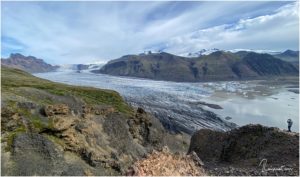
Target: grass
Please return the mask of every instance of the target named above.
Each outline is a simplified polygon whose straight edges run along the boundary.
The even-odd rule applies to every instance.
[[[113,107],[120,112],[127,114],[131,114],[132,110],[124,101],[120,95],[116,92],[111,90],[100,89],[89,87],[73,86],[65,84],[57,83],[53,82],[33,76],[30,74],[20,70],[1,66],[1,71],[2,93],[9,93],[14,92],[15,88],[26,87],[33,88],[45,91],[52,94],[62,96],[66,95],[70,95],[82,98],[86,103],[91,104],[109,105]],[[45,103],[49,102],[49,100],[44,100]],[[27,95],[21,95],[26,98]]]
[[[79,98],[83,100],[88,104],[93,105],[109,105],[113,107],[118,111],[128,115],[131,115],[133,112],[132,108],[126,104],[120,95],[116,92],[111,90],[107,90],[88,87],[75,86],[52,82],[44,79],[41,79],[21,70],[1,66],[1,93],[2,101],[6,103],[4,105],[10,109],[14,112],[18,113],[26,118],[30,123],[30,127],[36,131],[40,132],[46,129],[53,129],[53,123],[50,119],[48,122],[43,122],[39,115],[34,114],[29,110],[25,108],[21,108],[16,104],[23,100],[27,100],[36,104],[40,106],[44,106],[50,104],[55,104],[57,100],[53,100],[46,97],[40,98],[38,94],[34,89],[37,89],[49,93],[50,95],[67,96],[71,96]],[[8,132],[7,136],[0,141],[6,141],[7,145],[5,148],[6,151],[11,151],[12,145],[15,137],[19,134],[27,131],[25,125],[21,124],[19,127],[12,131]],[[63,142],[58,138],[49,134],[48,138],[54,142],[63,146],[64,146]],[[29,88],[33,90],[33,95],[27,94],[29,93],[23,91],[23,88]]]
[[[42,119],[36,115],[31,115],[33,116],[29,116],[31,117],[29,118],[31,122],[35,129],[39,132],[44,130],[50,128],[51,122],[53,121],[49,120],[49,123],[44,123],[40,120]]]
[[[11,148],[15,137],[20,133],[26,132],[26,128],[23,126],[22,126],[18,128],[12,132],[9,133],[6,139],[7,144],[5,148],[5,150],[6,152],[11,151]]]
[[[63,142],[65,141],[55,136],[47,134],[44,134],[45,137],[54,143],[59,145],[63,148],[65,148],[67,145]]]

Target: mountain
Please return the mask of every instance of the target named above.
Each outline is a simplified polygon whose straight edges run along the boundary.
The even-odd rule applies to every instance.
[[[92,72],[121,76],[125,76],[147,78],[157,80],[161,80],[183,82],[214,81],[229,80],[252,79],[274,76],[291,76],[289,75],[297,76],[299,72],[298,68],[291,63],[280,60],[269,54],[262,54],[243,51],[235,53],[220,51],[216,51],[208,55],[204,55],[196,58],[190,58],[178,56],[163,52],[161,53],[152,53],[145,55],[127,55],[115,60],[110,61],[99,70],[95,70]]]
[[[281,52],[269,50],[261,50],[245,49],[238,49],[226,50],[222,50],[215,48],[211,48],[213,49],[202,49],[196,52],[191,52],[182,54],[179,56],[190,57],[199,57],[203,55],[208,55],[214,52],[221,51],[229,52],[233,53],[242,52],[253,52],[257,53],[264,54],[276,55],[281,53]]]
[[[1,175],[8,176],[52,176],[105,176],[110,175],[119,176],[125,173],[132,164],[154,150],[159,150],[166,146],[173,152],[187,152],[189,137],[185,137],[181,134],[170,134],[163,127],[160,121],[140,108],[135,109],[126,104],[120,95],[116,91],[68,85],[57,83],[35,77],[21,70],[2,66],[1,71],[1,165]]]
[[[42,59],[37,59],[36,57],[30,56],[23,56],[22,54],[16,53],[15,54],[11,54],[9,58],[5,59],[1,59],[1,65],[20,69],[31,73],[35,73],[46,72],[54,71],[59,67],[57,66],[53,66],[44,62]]]
[[[95,70],[92,72],[98,73],[102,73],[114,75],[127,76],[155,79],[158,80],[181,80],[184,78],[191,81],[195,79],[193,77],[190,73],[189,65],[190,61],[183,57],[173,55],[168,53],[163,52],[161,53],[153,53],[145,55],[127,55],[115,60],[110,61],[99,70]]]
[[[284,52],[273,56],[275,56],[275,57],[285,61],[297,63],[299,62],[299,51],[287,50]]]
[[[192,53],[192,52],[185,54],[181,55],[183,56],[190,57],[199,57],[203,55],[208,55],[214,52],[219,51],[221,50],[214,48],[212,49],[202,49],[199,51]]]
[[[234,53],[242,51],[252,52],[257,53],[263,54],[267,54],[274,55],[279,54],[282,52],[271,50],[261,50],[247,49],[232,49],[230,50],[226,50],[226,51]]]

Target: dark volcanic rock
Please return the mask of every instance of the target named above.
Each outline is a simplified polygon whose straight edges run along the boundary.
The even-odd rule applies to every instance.
[[[63,170],[63,156],[61,151],[57,149],[57,148],[52,142],[45,138],[41,135],[37,134],[22,133],[22,134],[17,135],[14,139],[12,146],[12,156],[15,163],[14,173],[12,174],[17,175],[25,176],[38,175],[42,176],[45,175],[60,175]]]
[[[223,133],[204,129],[197,132],[192,136],[189,152],[195,151],[199,157],[203,160],[206,165],[207,162],[207,168],[211,170],[216,175],[238,175],[235,170],[245,168],[248,170],[242,170],[251,176],[250,170],[258,172],[257,175],[262,175],[260,173],[263,168],[259,165],[262,160],[267,159],[267,166],[275,168],[275,167],[280,168],[281,166],[292,168],[292,170],[278,172],[278,174],[284,175],[299,174],[299,133],[291,133],[282,131],[277,128],[271,128],[258,125],[248,125]],[[228,167],[228,165],[233,166],[235,169],[227,173],[226,167]],[[264,175],[276,175],[276,171],[269,171]],[[220,168],[221,166],[222,171],[214,170],[214,168]]]
[[[191,152],[195,151],[202,160],[207,161],[219,161],[221,154],[222,154],[223,146],[222,142],[224,141],[226,137],[225,133],[211,130],[207,129],[203,129],[199,131],[198,131],[193,135],[191,139],[191,143],[189,148],[189,152]]]

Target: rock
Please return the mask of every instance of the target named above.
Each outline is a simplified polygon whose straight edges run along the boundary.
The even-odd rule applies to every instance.
[[[231,120],[233,118],[228,116],[224,118],[227,120]]]
[[[3,133],[7,131],[13,131],[23,126],[23,121],[22,123],[21,115],[18,113],[12,110],[5,107],[1,109],[1,132]]]
[[[84,170],[84,175],[87,176],[94,176],[94,175],[89,169],[85,169],[87,170]]]
[[[98,115],[102,115],[106,116],[115,112],[117,111],[112,107],[110,106],[95,106],[94,108],[93,106],[93,110],[94,114]]]
[[[120,150],[116,153],[119,155],[123,154],[127,154],[131,158],[125,158],[124,156],[124,161],[119,165],[123,166],[120,168],[125,168],[127,169],[132,162],[133,157],[134,158],[139,158],[146,154],[146,151],[141,144],[136,143],[132,143],[134,142],[132,137],[129,131],[129,127],[127,125],[127,121],[118,114],[115,113],[110,115],[104,120],[103,129],[106,134],[110,135],[110,139],[109,143],[111,147],[115,149],[119,149]]]
[[[63,159],[62,152],[50,141],[41,135],[37,134],[21,133],[16,136],[13,141],[12,148],[12,158],[15,164],[15,167],[11,175],[22,176],[29,176],[34,174],[42,176],[47,175],[51,175],[55,176],[60,175],[63,169]]]
[[[193,150],[190,154],[191,158],[201,166],[204,166],[204,163],[203,162],[199,157]]]
[[[72,126],[75,125],[75,121],[80,121],[76,118],[71,116],[56,116],[52,118],[53,125],[54,126],[50,128],[54,131],[63,131],[68,129]]]
[[[190,146],[188,152],[190,153],[194,150],[200,158],[205,161],[219,161],[220,158],[222,153],[223,145],[222,143],[219,143],[224,141],[226,137],[226,134],[222,132],[218,132],[213,130],[206,129],[202,129],[198,131],[192,136]]]
[[[204,160],[207,168],[211,169],[216,166],[227,166],[229,163],[234,169],[223,169],[220,171],[213,170],[213,175],[241,175],[244,173],[250,174],[250,171],[256,171],[259,164],[262,159],[267,159],[269,167],[275,167],[279,168],[282,166],[293,166],[291,171],[281,171],[280,174],[282,175],[299,174],[299,160],[298,162],[299,154],[299,133],[289,133],[282,131],[277,128],[261,126],[262,125],[251,125],[251,124],[226,132],[214,132],[216,131],[201,129],[192,136],[189,152],[195,151],[199,157]],[[267,175],[276,175],[276,172],[268,172]],[[248,170],[243,170],[245,168]]]
[[[87,118],[91,116],[89,116],[91,113],[92,107],[85,105],[83,105],[82,108],[82,116],[83,118]]]
[[[138,106],[137,113],[142,114],[147,113],[143,110],[145,109],[143,109],[139,107]]]
[[[18,105],[19,107],[24,109],[28,109],[31,110],[29,109],[34,109],[38,106],[34,103],[30,102],[19,102]]]
[[[51,117],[49,116],[60,115],[67,115],[69,112],[69,107],[67,105],[63,104],[57,104],[55,105],[50,105],[45,107],[45,112],[46,116]]]
[[[94,115],[99,115],[106,116],[115,112],[117,111],[111,106],[99,105],[94,106],[90,106],[84,105],[82,108],[82,117],[85,118],[90,118]]]

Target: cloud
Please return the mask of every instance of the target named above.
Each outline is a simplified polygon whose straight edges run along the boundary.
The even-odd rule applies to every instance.
[[[33,55],[55,64],[84,63],[95,61],[107,61],[130,53],[140,53],[148,49],[162,49],[177,54],[196,51],[205,48],[219,48],[223,49],[246,48],[272,49],[281,50],[288,48],[298,48],[298,30],[298,13],[296,3],[286,2],[171,2],[2,2],[1,22],[2,28],[2,56],[6,56],[11,52],[20,52],[26,55]]]
[[[299,28],[299,24],[298,3],[292,3],[276,9],[273,14],[257,16],[256,18],[241,19],[235,23],[231,24],[226,24],[198,30],[194,32],[180,36],[175,37],[166,43],[166,50],[172,53],[180,54],[198,50],[204,48],[218,48],[228,50],[238,48],[272,50],[278,50],[280,51],[288,49],[298,50]]]

